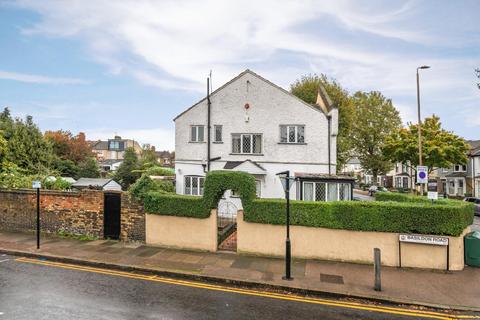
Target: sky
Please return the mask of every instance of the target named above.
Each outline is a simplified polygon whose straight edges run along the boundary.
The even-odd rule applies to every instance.
[[[420,71],[422,117],[434,114],[439,116],[445,128],[467,139],[480,139],[480,91],[476,85],[475,68],[480,68],[480,1],[372,1],[347,0],[317,1],[243,1],[206,0],[202,1],[92,0],[65,1],[35,0],[0,0],[0,108],[7,106],[15,116],[31,115],[42,130],[69,130],[74,133],[85,132],[89,140],[104,139],[118,135],[154,145],[159,150],[174,148],[174,117],[204,96],[207,76],[212,71],[213,90],[248,68],[286,89],[298,78],[309,73],[323,73],[337,80],[350,91],[381,91],[400,112],[403,122],[416,121],[416,67],[429,64],[430,69]]]

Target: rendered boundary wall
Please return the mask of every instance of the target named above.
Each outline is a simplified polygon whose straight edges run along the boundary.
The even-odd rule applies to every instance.
[[[382,265],[391,266],[399,266],[399,233],[353,231],[345,230],[321,228],[315,228],[300,226],[290,226],[290,236],[292,248],[292,256],[298,258],[318,259],[362,263],[373,263],[373,248],[381,248]],[[285,226],[277,225],[251,223],[243,221],[243,211],[239,211],[237,217],[237,252],[245,254],[272,256],[284,256],[286,231]],[[402,267],[409,267],[446,270],[447,247],[421,244],[401,243],[401,259]],[[449,270],[464,270],[464,247],[463,236],[471,230],[468,226],[459,237],[449,237]]]
[[[204,219],[187,217],[169,216],[154,214],[146,214],[146,244],[182,249],[205,251],[213,252],[217,251],[217,214],[214,208],[209,217]]]

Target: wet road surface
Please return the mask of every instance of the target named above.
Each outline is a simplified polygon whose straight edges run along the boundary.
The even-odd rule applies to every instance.
[[[423,319],[449,319],[449,315],[434,311],[422,315],[420,311],[404,309],[392,306],[376,306],[337,300],[329,300],[287,295],[230,287],[225,287],[198,282],[184,281],[154,276],[65,264],[39,260],[0,255],[0,320],[9,319],[189,319]]]

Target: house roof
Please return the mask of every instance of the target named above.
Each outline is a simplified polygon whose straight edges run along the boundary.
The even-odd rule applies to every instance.
[[[397,176],[401,176],[410,177],[410,174],[407,172],[401,172],[401,173],[394,175]]]
[[[303,173],[295,172],[294,175],[297,178],[317,179],[322,180],[338,180],[353,181],[356,179],[355,178],[351,176],[341,175],[333,175],[317,173]]]
[[[475,149],[480,148],[480,140],[467,140],[466,142],[470,145],[472,149]]]
[[[354,158],[350,158],[347,162],[347,164],[360,164],[360,160],[356,157],[352,157]]]
[[[123,159],[106,159],[108,160],[104,160],[97,162],[101,165],[111,165],[116,163],[120,163],[123,162]]]
[[[72,187],[103,187],[113,180],[113,179],[93,178],[80,178],[78,181],[73,184],[72,183]]]
[[[455,172],[445,175],[445,177],[466,177],[467,175],[467,173],[465,172]]]
[[[95,142],[93,142],[92,147],[92,149],[97,150],[108,150],[108,141],[103,141],[99,140]]]
[[[209,95],[212,96],[226,87],[244,75],[248,73],[267,83],[283,92],[292,97],[306,106],[320,111],[326,115],[332,108],[330,106],[330,110],[326,111],[321,106],[316,104],[312,105],[307,103],[294,95],[288,91],[281,87],[268,80],[254,72],[249,69],[245,70],[238,75],[215,90]],[[329,104],[327,105],[332,106],[330,99],[326,93],[325,89],[321,85],[319,92],[323,90],[324,92],[321,93],[322,96],[321,101],[325,101],[323,102]],[[207,97],[205,97],[175,117],[173,120],[174,121],[186,113],[193,108],[207,99]],[[318,97],[317,100],[318,103]]]
[[[255,162],[248,159],[244,161],[227,161],[224,166],[224,169],[226,169],[230,170],[235,168],[239,166],[244,163],[248,162],[254,165],[263,171],[266,171],[262,166]]]

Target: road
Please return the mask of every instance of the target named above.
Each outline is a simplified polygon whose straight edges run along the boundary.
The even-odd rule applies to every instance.
[[[364,304],[338,300],[290,295],[230,287],[224,287],[203,283],[170,279],[151,275],[144,275],[23,258],[0,255],[0,320],[9,319],[139,319],[314,319],[450,319],[447,315],[438,311],[406,309],[393,306]]]
[[[475,231],[480,231],[480,216],[475,216],[474,218],[474,222],[472,226],[472,230]]]

